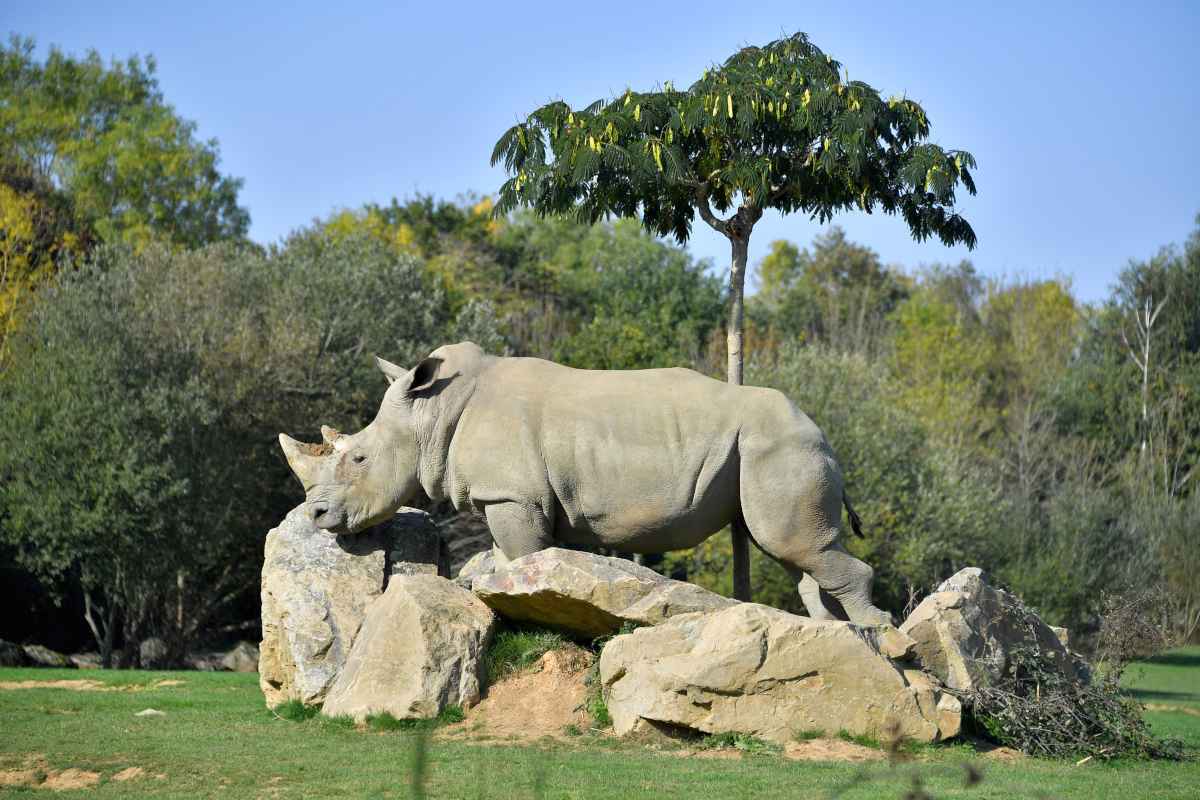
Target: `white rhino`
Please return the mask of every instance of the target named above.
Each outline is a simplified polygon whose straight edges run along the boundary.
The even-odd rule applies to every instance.
[[[862,624],[889,622],[891,617],[871,603],[872,568],[846,552],[840,540],[843,503],[856,529],[858,521],[844,496],[841,472],[823,432],[778,390],[729,385],[684,368],[619,371],[578,370],[536,358],[491,357],[471,342],[439,347],[410,371],[377,358],[390,384],[375,420],[360,432],[348,436],[322,426],[323,445],[306,444],[280,434],[281,447],[305,490],[307,508],[316,526],[337,534],[358,532],[387,518],[421,488],[433,500],[449,499],[457,510],[473,509],[485,516],[500,563],[555,545],[610,548],[633,553],[657,553],[695,546],[742,515],[753,542],[797,578],[804,603],[815,617],[845,616]]]

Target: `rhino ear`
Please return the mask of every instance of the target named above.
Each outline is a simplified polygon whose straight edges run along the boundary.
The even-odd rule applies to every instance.
[[[437,373],[444,360],[433,355],[422,360],[411,372],[411,379],[405,390],[405,395],[411,397],[431,387],[437,379]]]
[[[387,379],[389,384],[393,383],[407,374],[408,370],[375,355],[375,360],[378,367],[383,373]]]

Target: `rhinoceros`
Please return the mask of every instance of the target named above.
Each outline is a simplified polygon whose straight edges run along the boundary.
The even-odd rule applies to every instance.
[[[306,508],[316,526],[335,534],[354,533],[385,520],[421,489],[433,500],[448,499],[457,510],[474,510],[486,517],[499,564],[553,546],[614,549],[633,553],[658,553],[695,546],[741,516],[754,543],[792,573],[811,615],[870,624],[890,622],[890,615],[871,604],[872,568],[846,551],[842,543],[842,506],[856,528],[858,521],[845,496],[841,472],[824,433],[778,390],[726,384],[688,369],[581,370],[536,358],[490,356],[471,341],[440,347],[410,370],[378,358],[377,364],[390,383],[376,418],[362,431],[348,436],[323,425],[321,444],[305,444],[280,433],[281,447],[306,493]]]

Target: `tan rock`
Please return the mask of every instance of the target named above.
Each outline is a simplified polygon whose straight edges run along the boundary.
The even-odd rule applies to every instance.
[[[553,627],[578,635],[596,637],[617,632],[625,621],[651,626],[680,614],[726,608],[738,603],[692,584],[673,580],[628,560],[557,548],[550,548],[514,560],[491,573],[477,576],[473,581],[472,590],[494,610],[508,618]]]
[[[393,521],[356,535],[333,536],[313,526],[301,504],[267,535],[261,587],[263,637],[259,660],[260,684],[269,707],[295,698],[307,704],[320,704],[344,663],[368,605],[382,591],[390,573],[422,570],[401,559],[426,557],[437,561],[440,557],[436,531],[425,512],[401,507]]]
[[[371,714],[387,712],[400,719],[434,717],[450,704],[468,707],[479,702],[483,667],[482,657],[494,631],[495,615],[478,598],[449,580],[433,575],[393,576],[384,594],[372,602],[342,671],[326,697],[322,713],[331,716],[348,715],[360,720]]]
[[[958,734],[961,721],[933,678],[906,669],[881,652],[881,645],[891,651],[904,650],[904,640],[880,628],[866,628],[843,622],[816,620],[745,602],[709,613],[688,614],[614,638],[601,653],[600,674],[616,733],[624,735],[648,726],[680,726],[708,733],[741,732],[778,742],[790,742],[798,732],[816,730],[882,736],[894,730],[904,737],[927,743]]]
[[[1055,670],[1073,678],[1086,680],[1086,666],[1065,648],[1058,635],[1035,614],[1025,609],[1007,592],[990,586],[979,568],[966,568],[945,581],[911,613],[900,629],[916,642],[914,654],[924,669],[934,675],[951,689],[964,691],[996,685],[1011,667],[1010,655],[1016,647],[1035,647]]]

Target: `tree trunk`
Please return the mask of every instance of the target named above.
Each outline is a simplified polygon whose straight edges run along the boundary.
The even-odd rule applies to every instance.
[[[730,230],[729,237],[732,247],[732,257],[730,277],[730,293],[727,338],[727,381],[735,385],[742,385],[744,362],[743,346],[744,342],[744,287],[750,231],[750,225],[743,230]],[[739,512],[734,519],[731,526],[733,561],[733,594],[736,600],[749,601],[751,596],[749,537],[744,520]]]

